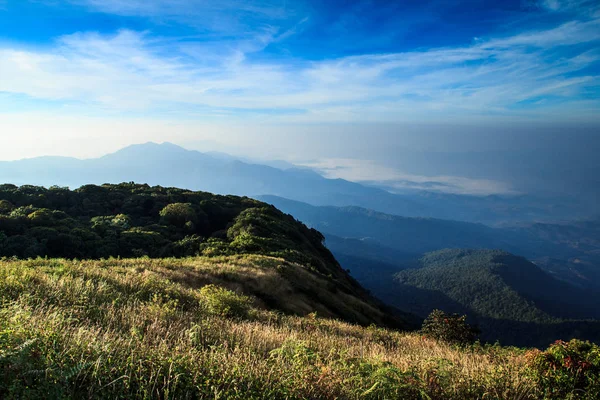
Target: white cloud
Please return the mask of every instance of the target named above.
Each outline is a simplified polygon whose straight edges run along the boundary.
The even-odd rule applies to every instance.
[[[179,23],[210,31],[211,35],[220,34],[247,34],[274,24],[293,25],[295,21],[301,20],[304,16],[301,9],[296,8],[291,2],[276,0],[221,0],[217,1],[207,0],[70,0],[72,3],[86,7],[94,11],[98,11],[117,15],[147,17],[161,23]]]
[[[298,164],[319,170],[328,178],[340,178],[353,181],[377,184],[393,192],[400,192],[407,189],[425,190],[459,194],[478,195],[503,194],[513,194],[517,193],[506,183],[487,179],[474,179],[456,176],[427,176],[403,173],[394,168],[387,167],[370,160],[350,159],[325,159]]]
[[[555,28],[542,31],[527,32],[510,37],[496,40],[492,40],[481,45],[482,48],[491,49],[510,49],[516,46],[529,46],[541,48],[558,48],[562,46],[586,43],[597,41],[600,39],[600,20],[595,19],[588,21],[573,21],[565,23]]]
[[[194,14],[194,15],[203,14],[209,12],[217,12],[235,10],[239,12],[255,15],[262,15],[272,18],[282,18],[286,16],[286,11],[288,8],[286,2],[275,0],[252,1],[240,0],[222,0],[217,2],[208,0],[92,0],[70,0],[74,3],[84,5],[94,9],[110,13],[125,15],[132,15],[153,16],[157,15],[180,16]]]
[[[587,13],[593,14],[593,12],[597,11],[600,7],[595,0],[540,0],[539,5],[543,8],[554,12],[573,11],[573,10],[580,11],[587,11]]]
[[[546,30],[521,33],[510,37],[479,40],[468,46],[389,54],[371,54],[314,62],[296,60],[257,61],[252,55],[287,33],[268,27],[239,42],[181,42],[153,37],[150,33],[124,30],[112,35],[81,33],[60,37],[51,50],[30,50],[6,44],[0,45],[0,77],[0,92],[21,94],[37,99],[58,101],[80,109],[151,113],[155,117],[179,115],[188,118],[266,118],[270,121],[400,121],[421,119],[474,118],[491,115],[519,118],[567,118],[578,112],[586,118],[593,118],[600,105],[598,100],[580,98],[585,90],[598,90],[598,75],[578,73],[600,60],[600,52],[593,49],[600,41],[600,18],[583,21],[574,21]],[[115,0],[101,3],[108,10],[126,13],[131,3]],[[154,7],[148,13],[170,7],[168,2],[152,2],[135,8]],[[520,102],[529,102],[536,107],[519,107]]]

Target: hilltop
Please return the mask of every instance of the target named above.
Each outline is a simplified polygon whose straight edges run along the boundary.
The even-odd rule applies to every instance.
[[[115,257],[181,257],[201,255],[214,257],[248,254],[255,254],[279,260],[272,268],[280,278],[290,282],[280,287],[277,283],[269,285],[264,282],[259,289],[246,287],[264,273],[251,270],[247,280],[240,275],[237,284],[272,307],[285,312],[304,314],[316,311],[323,315],[363,324],[373,323],[408,328],[415,325],[416,319],[406,316],[410,323],[400,318],[376,300],[342,269],[331,253],[322,244],[323,236],[270,205],[251,199],[233,196],[219,196],[208,193],[124,183],[117,185],[87,185],[75,190],[57,187],[46,188],[33,186],[0,185],[0,255],[19,258],[56,257],[83,259],[95,259]],[[289,292],[278,292],[286,286]]]

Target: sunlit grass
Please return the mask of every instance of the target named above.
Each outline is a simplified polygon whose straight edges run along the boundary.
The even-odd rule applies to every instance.
[[[398,332],[375,327],[363,327],[319,316],[333,313],[295,287],[292,278],[304,271],[279,259],[257,256],[234,256],[217,258],[159,259],[137,259],[93,261],[37,260],[0,262],[0,398],[233,398],[248,399],[255,398],[430,399],[465,398],[513,399],[539,398],[539,390],[529,377],[524,351],[517,349],[474,346],[465,350],[409,333]],[[233,291],[201,290],[209,284]],[[282,274],[282,268],[294,269],[293,275]],[[285,313],[268,310],[274,304]],[[356,304],[368,310],[368,304]]]

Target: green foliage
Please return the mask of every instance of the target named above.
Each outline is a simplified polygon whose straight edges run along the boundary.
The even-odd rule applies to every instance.
[[[197,215],[191,203],[172,203],[164,207],[159,214],[163,219],[167,225],[173,225],[180,228],[185,227],[192,228],[197,221]]]
[[[27,217],[32,224],[38,226],[54,226],[55,222],[52,210],[46,209],[39,209],[32,212]]]
[[[401,285],[396,292],[394,305],[419,315],[426,316],[435,308],[451,313],[467,314],[470,320],[482,330],[482,340],[492,342],[499,340],[504,344],[545,347],[558,338],[577,338],[600,341],[600,322],[591,320],[600,318],[600,297],[582,291],[556,279],[525,259],[500,250],[445,249],[423,255],[416,268],[407,268],[394,275],[395,283]]]
[[[288,339],[280,347],[270,352],[270,357],[283,367],[281,373],[285,375],[291,374],[300,375],[300,380],[296,383],[301,387],[309,385],[316,379],[323,380],[330,379],[334,380],[337,375],[346,377],[343,383],[349,398],[371,399],[394,398],[410,400],[428,398],[424,384],[412,370],[404,371],[389,362],[385,362],[340,356],[333,366],[327,369],[325,358],[313,347],[307,341]],[[338,388],[331,387],[328,391],[314,393],[313,398],[336,397],[336,393],[330,392]]]
[[[207,256],[222,256],[226,255],[235,254],[229,243],[223,240],[216,238],[209,238],[208,240],[200,244],[200,254]]]
[[[209,314],[225,317],[244,318],[248,317],[249,312],[251,308],[251,300],[249,297],[237,294],[234,292],[225,288],[210,284],[201,288],[200,292],[201,300],[201,304]]]
[[[173,243],[172,253],[176,257],[182,257],[188,255],[198,255],[200,252],[200,245],[204,242],[204,238],[200,236],[196,235],[189,235],[191,236],[186,236],[182,239]]]
[[[167,240],[163,238],[160,234],[152,231],[147,231],[142,228],[132,228],[121,233],[119,241],[119,246],[121,250],[121,254],[124,256],[131,256],[138,257],[144,255],[149,255],[149,251],[152,251],[152,249],[161,248],[167,244]]]
[[[283,214],[273,207],[264,205],[260,207],[246,209],[237,216],[233,224],[227,231],[227,237],[231,242],[231,246],[235,251],[248,252],[260,252],[284,258],[312,267],[321,272],[328,274],[333,272],[339,275],[341,268],[333,270],[327,265],[338,264],[334,257],[323,245],[324,238],[322,234],[299,223],[292,216]]]
[[[14,207],[11,202],[3,199],[1,200],[0,201],[0,214],[6,214],[10,212],[11,212]]]
[[[533,351],[528,354],[530,366],[536,379],[541,386],[545,388],[544,393],[545,398],[552,399],[600,399],[600,346],[589,342],[573,339],[568,342],[562,341],[556,341],[545,352]]]
[[[101,258],[118,257],[183,257],[201,254],[215,256],[245,253],[265,254],[286,258],[340,279],[348,279],[331,254],[322,244],[323,236],[269,205],[251,199],[233,196],[221,196],[178,189],[124,183],[117,185],[86,185],[72,191],[66,188],[4,185],[0,186],[0,229],[5,236],[0,247],[0,256],[33,257]]]
[[[112,216],[100,216],[91,218],[91,228],[101,233],[105,233],[110,230],[115,232],[119,232],[128,229],[131,225],[131,218],[124,214],[119,214]]]
[[[421,332],[424,336],[454,344],[465,345],[472,343],[476,340],[478,331],[466,322],[466,315],[448,314],[440,310],[435,309],[424,321]]]
[[[509,287],[497,272],[520,267],[512,262],[519,258],[513,256],[513,260],[504,263],[499,257],[509,255],[503,251],[491,250],[474,250],[448,249],[425,254],[420,260],[421,268],[403,270],[396,275],[396,280],[403,284],[427,290],[439,291],[450,299],[446,303],[456,302],[464,308],[451,311],[459,312],[472,311],[482,316],[500,319],[507,319],[521,321],[551,321],[550,317],[513,289]],[[430,309],[436,308],[434,303]]]

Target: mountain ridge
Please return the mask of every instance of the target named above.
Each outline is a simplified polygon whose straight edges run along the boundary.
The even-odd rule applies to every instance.
[[[507,227],[495,227],[469,222],[417,217],[396,216],[356,207],[315,206],[297,201],[271,196],[257,196],[262,200],[274,205],[324,233],[326,237],[337,238],[349,240],[369,238],[370,244],[379,246],[379,253],[367,249],[371,261],[391,262],[403,269],[402,263],[395,263],[391,258],[399,252],[416,254],[425,253],[445,248],[478,248],[482,249],[499,248],[518,255],[525,256],[556,277],[582,287],[600,289],[597,277],[600,271],[595,265],[600,264],[600,244],[593,240],[595,232],[600,229],[600,224],[590,222],[583,225],[585,229],[580,229],[576,222],[566,227],[548,224],[538,224]],[[340,246],[340,240],[334,239],[332,249],[337,257],[353,255],[364,259],[366,252],[362,254],[348,246]],[[370,245],[364,241],[361,245]],[[546,234],[543,228],[551,233]],[[579,237],[580,241],[574,241]]]
[[[249,162],[233,157],[214,157],[209,153],[186,149],[168,142],[161,144],[150,142],[130,146],[99,158],[81,159],[62,159],[66,165],[60,165],[60,158],[55,158],[52,162],[42,159],[33,159],[0,163],[0,182],[7,182],[47,186],[56,185],[75,187],[90,183],[98,184],[134,181],[156,185],[180,187],[217,193],[253,196],[264,195],[273,195],[290,198],[316,205],[327,205],[342,206],[355,205],[391,214],[440,218],[449,218],[493,224],[509,220],[545,219],[558,217],[556,208],[551,208],[542,201],[525,197],[499,200],[492,196],[482,197],[423,192],[415,194],[394,194],[384,189],[342,179],[328,179],[314,170],[303,168],[291,168],[281,169],[256,162]],[[572,207],[560,213],[573,214],[577,209]],[[505,206],[508,200],[510,207]]]

